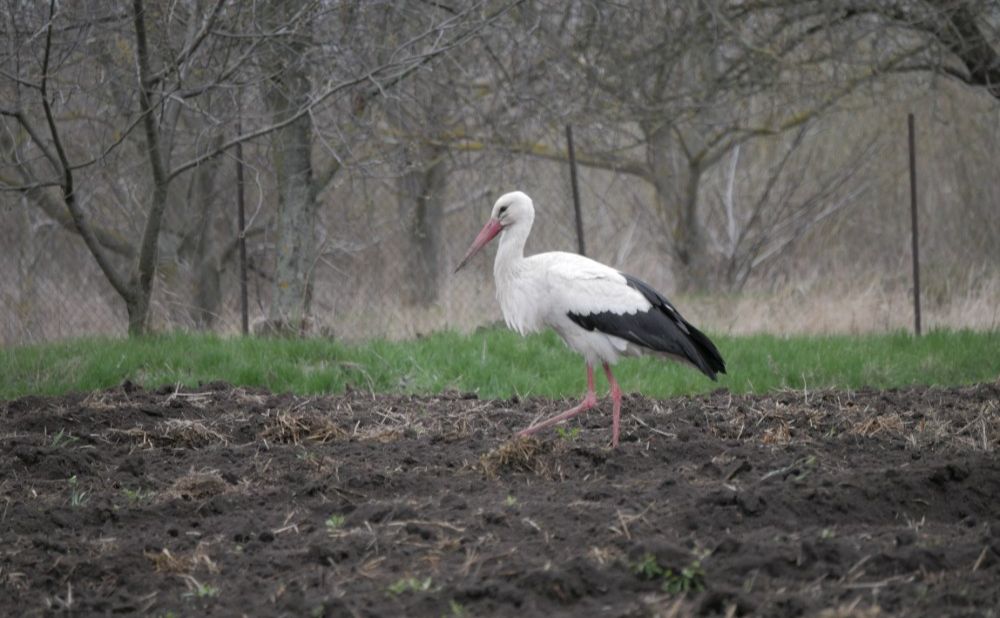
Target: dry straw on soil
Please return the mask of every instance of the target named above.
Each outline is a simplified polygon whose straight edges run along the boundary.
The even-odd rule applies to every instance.
[[[193,471],[177,479],[164,491],[159,496],[161,500],[173,499],[194,500],[203,500],[227,492],[231,486],[224,480],[217,470],[205,470],[203,471]]]
[[[264,420],[264,428],[259,434],[260,438],[273,442],[299,444],[306,441],[324,443],[339,439],[343,439],[349,437],[349,432],[337,424],[328,413],[304,407],[309,403],[305,401],[294,408],[268,412]]]
[[[150,551],[144,552],[144,556],[150,561],[157,572],[177,574],[190,574],[200,569],[213,574],[220,573],[220,568],[208,555],[206,543],[201,542],[190,552],[171,552],[168,548],[163,548],[159,551]]]
[[[499,446],[482,455],[480,459],[480,466],[483,472],[488,478],[495,479],[503,472],[528,473],[545,478],[551,477],[554,471],[553,449],[549,443],[544,443],[538,439],[532,437],[524,439],[514,439],[506,441]]]

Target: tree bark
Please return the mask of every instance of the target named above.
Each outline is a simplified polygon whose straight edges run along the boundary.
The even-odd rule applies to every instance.
[[[133,0],[133,14],[136,42],[136,58],[138,70],[140,111],[142,115],[147,155],[149,160],[153,185],[152,189],[150,209],[143,232],[137,264],[130,281],[134,298],[126,301],[129,319],[129,335],[133,336],[145,334],[148,329],[148,315],[153,286],[161,224],[167,201],[168,179],[164,165],[159,128],[152,106],[151,86],[149,79],[149,55],[144,20],[144,8],[142,0]]]
[[[405,303],[421,306],[429,306],[438,300],[440,281],[441,228],[443,216],[443,203],[447,180],[447,172],[442,147],[420,148],[419,162],[401,176],[398,182],[400,219],[403,223],[405,236],[404,253],[405,268],[403,286],[403,298]]]
[[[269,78],[265,86],[264,100],[274,123],[281,123],[297,115],[294,120],[272,134],[273,161],[278,193],[278,201],[275,276],[268,318],[270,331],[290,334],[304,330],[309,315],[311,295],[311,279],[316,247],[315,231],[318,207],[314,194],[311,152],[312,126],[311,115],[298,113],[310,105],[311,86],[306,65],[307,42],[305,34],[300,32],[271,43],[267,51]],[[297,9],[296,4],[275,0],[268,8],[271,25],[278,26],[291,18]]]
[[[217,210],[216,179],[220,173],[221,159],[216,158],[199,167],[196,173],[194,202],[197,215],[197,225],[192,259],[193,263],[192,302],[190,313],[196,327],[201,330],[210,330],[214,326],[222,302],[221,279],[221,251],[214,250],[218,243],[214,224]],[[221,142],[221,135],[215,142]]]
[[[711,288],[713,284],[709,251],[699,217],[699,188],[703,171],[698,160],[688,157],[671,138],[669,127],[664,124],[654,127],[644,127],[646,138],[646,155],[655,195],[656,209],[664,224],[667,234],[665,238],[668,245],[664,250],[675,259],[674,273],[678,288],[682,291],[699,291]]]

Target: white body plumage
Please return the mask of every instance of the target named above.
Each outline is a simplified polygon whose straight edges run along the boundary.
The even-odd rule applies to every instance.
[[[642,281],[583,256],[564,252],[550,252],[524,257],[524,248],[534,220],[534,204],[526,194],[518,191],[502,195],[494,205],[490,219],[482,229],[457,267],[456,272],[497,235],[501,237],[494,265],[496,292],[507,325],[521,334],[533,333],[549,326],[558,333],[569,347],[583,356],[587,364],[588,393],[581,404],[519,433],[523,436],[570,418],[595,405],[593,367],[601,363],[609,382],[613,402],[612,445],[618,445],[621,401],[621,392],[609,367],[623,355],[657,354],[692,364],[714,381],[717,373],[725,373],[725,365],[713,343],[684,319],[668,300]]]

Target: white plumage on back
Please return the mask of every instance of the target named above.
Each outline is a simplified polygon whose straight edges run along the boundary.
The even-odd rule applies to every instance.
[[[506,264],[497,259],[496,274],[497,296],[507,325],[522,334],[539,331],[547,327],[553,328],[570,347],[585,357],[589,364],[604,362],[614,364],[629,347],[626,340],[597,331],[588,331],[572,321],[569,314],[583,315],[605,313],[626,315],[648,310],[651,305],[638,291],[628,286],[626,280],[618,271],[579,255],[561,252],[548,252],[525,258],[515,265]],[[517,239],[515,235],[506,235],[500,239],[502,244]],[[516,272],[517,276],[505,276]]]

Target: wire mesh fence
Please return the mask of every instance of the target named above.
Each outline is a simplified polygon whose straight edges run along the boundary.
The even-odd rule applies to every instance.
[[[400,212],[394,183],[378,178],[357,178],[327,197],[319,218],[307,334],[353,341],[375,337],[407,338],[443,329],[469,330],[500,319],[492,289],[492,262],[485,254],[458,275],[451,272],[487,216],[494,200],[505,191],[522,188],[532,194],[539,212],[531,244],[536,250],[551,249],[577,250],[578,238],[566,166],[548,164],[516,165],[492,187],[478,186],[476,174],[454,174],[440,209],[439,228],[435,240],[432,272],[414,267],[420,248]],[[5,284],[0,291],[0,346],[23,345],[80,336],[123,335],[127,329],[126,306],[104,277],[78,234],[55,223],[24,200],[8,199],[2,203],[5,221],[0,267]],[[187,328],[235,335],[241,331],[239,255],[231,248],[209,266],[178,258],[178,250],[160,252],[149,323],[154,333]],[[273,285],[274,231],[266,228],[247,238],[247,306],[251,331],[267,318]],[[606,225],[615,210],[608,198],[608,179],[590,175],[591,183],[584,183],[585,201],[590,201],[583,214],[594,246],[619,246],[614,237],[636,236],[635,225],[620,227]],[[237,232],[235,194],[220,209],[229,221],[219,227],[230,234],[217,242],[231,245]],[[609,190],[623,196],[641,188],[620,186]]]
[[[500,194],[518,188],[533,196],[538,214],[527,251],[577,250],[580,244],[573,204],[569,165],[527,157],[481,158],[453,161],[429,240],[416,232],[398,175],[351,174],[320,199],[307,334],[350,341],[409,338],[445,329],[467,332],[502,319],[493,292],[491,259],[487,251],[457,275],[452,272]],[[740,296],[729,292],[683,298],[682,311],[707,328],[732,332],[849,332],[908,329],[911,324],[908,215],[898,179],[889,175],[884,188],[871,191],[869,199],[791,247],[774,268],[757,276]],[[14,346],[87,336],[124,336],[128,322],[125,306],[78,235],[18,193],[0,193],[0,346]],[[214,195],[213,218],[188,228],[208,227],[213,233],[190,239],[176,222],[166,228],[162,239],[149,320],[151,331],[200,330],[232,335],[242,332],[236,193],[223,181]],[[989,251],[992,219],[964,204],[961,209],[924,206],[921,217],[928,222],[927,267],[924,280],[927,327],[1000,328],[1000,275],[995,251]],[[628,271],[671,295],[676,288],[668,246],[670,232],[653,208],[652,186],[632,176],[587,168],[580,175],[582,231],[589,256]],[[266,323],[274,288],[275,230],[267,211],[275,209],[267,182],[254,178],[261,166],[248,172],[247,307],[251,331]],[[948,196],[946,183],[927,180],[928,203],[940,205]],[[105,226],[122,234],[137,234],[134,223],[105,216]],[[705,181],[709,199],[724,182],[710,177]],[[905,180],[905,151],[901,148],[899,170]],[[959,242],[972,231],[985,240]],[[900,202],[898,217],[883,205]]]

